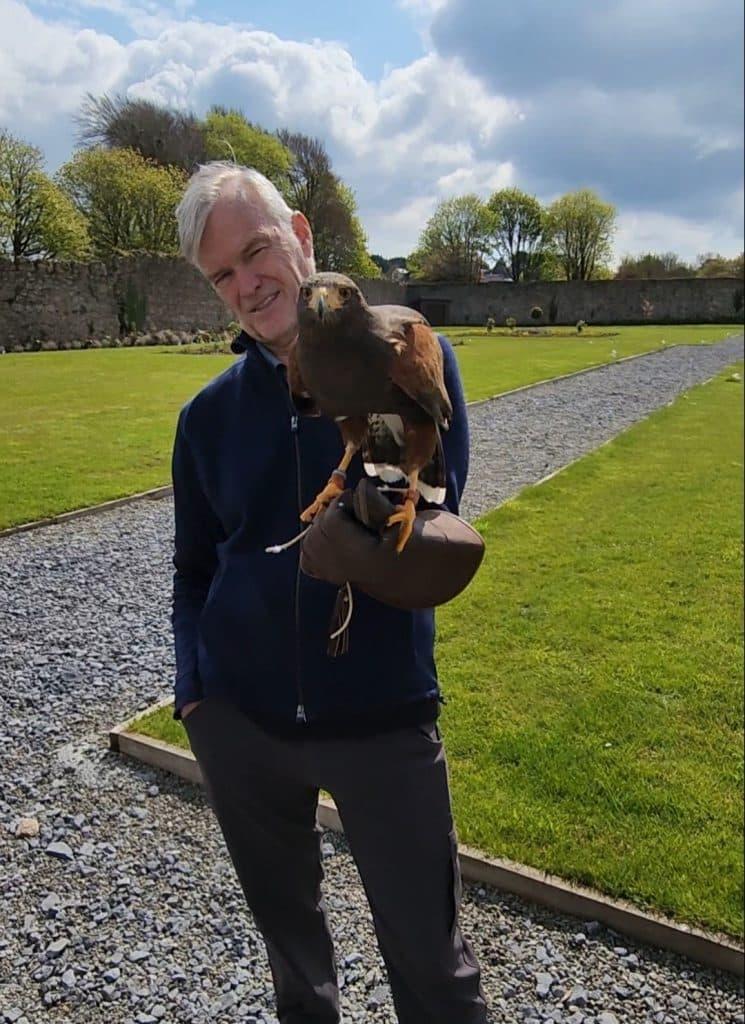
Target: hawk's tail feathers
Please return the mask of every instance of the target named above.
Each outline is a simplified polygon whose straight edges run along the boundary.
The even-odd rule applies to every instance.
[[[432,459],[421,471],[419,475],[419,490],[424,500],[432,504],[443,504],[446,497],[446,475],[445,458],[439,426],[437,432],[437,445]]]

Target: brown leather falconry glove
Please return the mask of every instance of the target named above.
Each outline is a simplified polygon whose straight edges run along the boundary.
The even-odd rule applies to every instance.
[[[483,558],[485,545],[477,531],[461,518],[443,510],[425,510],[417,514],[411,538],[401,553],[396,552],[397,530],[384,527],[395,507],[369,479],[363,477],[354,492],[347,490],[318,514],[302,542],[300,566],[309,575],[341,586],[331,633],[345,621],[351,599],[350,584],[383,603],[407,610],[436,607],[454,598],[470,583]],[[340,642],[330,644],[329,653],[343,653],[346,636],[339,633]]]

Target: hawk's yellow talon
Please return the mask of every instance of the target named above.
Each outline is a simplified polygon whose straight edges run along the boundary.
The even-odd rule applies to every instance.
[[[407,498],[400,510],[390,516],[387,521],[387,526],[392,526],[400,522],[399,536],[396,546],[397,553],[401,553],[409,540],[413,531],[413,527],[416,516],[416,507],[414,501],[409,498]]]
[[[332,478],[309,506],[301,513],[300,518],[302,522],[310,522],[321,509],[325,508],[330,502],[343,493],[343,488],[337,483]]]

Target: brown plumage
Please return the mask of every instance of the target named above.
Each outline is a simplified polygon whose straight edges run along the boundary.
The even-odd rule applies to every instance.
[[[407,307],[387,305],[369,306],[354,281],[338,273],[317,273],[303,282],[298,303],[299,336],[290,358],[288,372],[290,386],[298,406],[336,418],[345,443],[345,454],[326,486],[301,516],[306,522],[343,489],[344,475],[354,454],[361,448],[366,471],[391,483],[403,477],[407,485],[404,505],[389,521],[401,524],[397,549],[402,550],[409,537],[420,492],[430,501],[442,503],[445,496],[445,470],[440,431],[447,428],[453,411],[444,383],[442,352],[437,338],[424,317]]]

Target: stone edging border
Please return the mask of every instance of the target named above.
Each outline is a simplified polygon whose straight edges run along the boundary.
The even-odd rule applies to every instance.
[[[173,490],[170,484],[153,489],[53,516],[0,530],[0,540],[7,536],[48,526],[61,524],[73,519],[94,515],[126,504],[148,499],[155,500],[170,496]],[[679,347],[695,347],[684,343],[679,343],[662,349],[656,349],[615,360],[611,363],[601,363],[575,371],[522,386],[485,398],[466,403],[469,409],[515,394],[551,383],[572,378],[599,370],[610,365],[615,365]],[[720,341],[726,340],[739,335],[730,335]]]
[[[61,524],[73,519],[92,516],[123,505],[147,499],[154,500],[169,496],[173,490],[170,484],[156,488],[68,512],[38,520],[13,526],[0,531],[0,539],[17,533],[29,531],[43,527]]]
[[[597,891],[507,859],[490,857],[478,850],[462,846],[458,850],[463,879],[495,887],[517,895],[526,900],[578,918],[597,921],[640,942],[676,953],[704,965],[742,977],[745,973],[745,951],[726,935],[708,932],[639,909],[625,901],[612,899]],[[141,715],[172,704],[172,698],[168,697],[109,731],[109,748],[193,783],[202,783],[200,769],[191,751],[134,732],[130,728]],[[343,833],[341,820],[333,800],[320,799],[316,819],[323,828]]]

